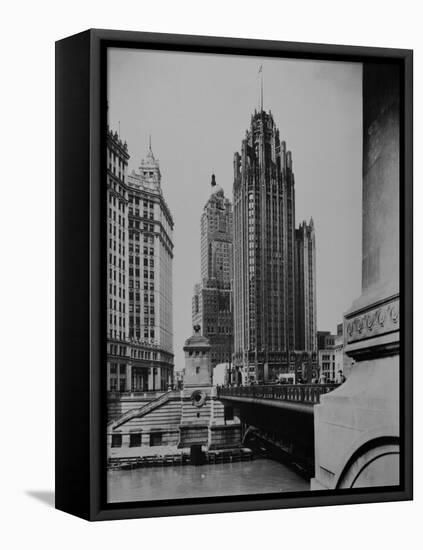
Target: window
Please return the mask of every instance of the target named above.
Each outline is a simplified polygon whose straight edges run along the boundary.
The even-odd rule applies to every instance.
[[[114,447],[121,447],[122,445],[122,435],[120,434],[112,434],[112,441],[111,446]]]
[[[162,433],[157,433],[159,432],[153,433],[155,432],[151,433],[150,434],[150,446],[160,446],[162,443]]]
[[[139,433],[135,433],[137,434],[130,434],[130,438],[129,445],[131,447],[140,447],[141,445],[141,434]]]

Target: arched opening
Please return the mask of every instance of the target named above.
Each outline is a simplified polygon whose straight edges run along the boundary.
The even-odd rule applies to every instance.
[[[387,486],[392,486],[399,485],[400,481],[400,448],[399,437],[382,437],[373,439],[360,446],[352,455],[344,467],[336,485],[336,489]]]

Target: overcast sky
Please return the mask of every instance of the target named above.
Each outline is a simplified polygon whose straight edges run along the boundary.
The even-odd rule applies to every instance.
[[[362,67],[359,63],[329,62],[149,51],[113,48],[109,50],[108,73],[109,126],[114,130],[120,129],[121,138],[127,141],[130,155],[129,169],[137,169],[148,148],[148,140],[151,133],[153,153],[160,161],[163,193],[175,220],[173,273],[175,366],[183,368],[183,343],[192,334],[191,305],[193,286],[200,278],[200,219],[203,207],[210,193],[210,181],[212,172],[228,197],[232,199],[233,169],[233,153],[239,150],[252,113],[259,103],[258,67],[263,64],[264,86],[264,109],[272,112],[281,137],[292,152],[296,186],[296,225],[313,217],[316,231],[317,291],[317,329],[334,331],[344,312],[361,292],[362,97],[361,93]]]

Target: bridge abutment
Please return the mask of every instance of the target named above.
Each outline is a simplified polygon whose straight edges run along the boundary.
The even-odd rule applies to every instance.
[[[310,484],[312,489],[389,486],[398,485],[400,452],[399,439],[399,392],[400,384],[399,337],[399,170],[400,133],[399,118],[399,69],[392,65],[375,65],[363,64],[363,229],[362,252],[362,293],[344,317],[345,352],[355,360],[347,381],[332,393],[322,396],[320,404],[315,407],[315,477]]]

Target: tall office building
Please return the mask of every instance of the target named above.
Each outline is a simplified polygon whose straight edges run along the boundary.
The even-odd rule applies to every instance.
[[[173,379],[173,319],[172,300],[173,220],[169,209],[164,199],[161,187],[161,176],[159,162],[153,155],[151,141],[146,158],[141,161],[138,171],[133,171],[128,177],[128,194],[129,208],[128,213],[129,287],[129,338],[137,344],[132,351],[132,385],[134,390],[143,390],[166,389]]]
[[[314,220],[311,218],[309,226],[304,220],[295,232],[296,240],[296,345],[297,349],[310,351],[317,349],[316,306],[316,262]]]
[[[107,385],[109,390],[122,391],[127,390],[128,372],[127,349],[128,325],[128,302],[127,283],[128,249],[127,245],[128,217],[128,193],[126,183],[126,175],[129,158],[127,143],[121,140],[116,132],[107,130],[107,207],[108,211],[107,250],[108,265],[107,270]]]
[[[233,351],[232,346],[233,325],[232,308],[232,226],[233,220],[231,203],[224,195],[223,189],[216,183],[215,176],[212,174],[211,189],[211,194],[204,208],[201,218],[201,282],[195,286],[192,304],[192,315],[193,325],[200,325],[202,329],[202,334],[208,338],[211,346],[211,362],[212,366],[222,363],[230,363]]]
[[[130,391],[165,390],[173,380],[172,272],[173,244],[172,240],[173,220],[162,193],[159,162],[155,158],[150,145],[146,158],[142,160],[139,169],[127,175],[127,166],[129,157],[127,144],[121,141],[116,133],[108,131],[107,148],[108,168],[107,172],[108,196],[108,303],[107,381],[108,390],[117,392]]]
[[[243,380],[255,379],[264,381],[275,378],[280,373],[301,367],[304,372],[304,362],[311,361],[312,355],[305,353],[305,332],[311,340],[310,332],[302,327],[303,321],[296,322],[297,306],[297,279],[300,269],[296,267],[297,245],[295,226],[295,184],[291,152],[286,150],[286,143],[281,140],[271,112],[261,110],[252,114],[250,126],[242,142],[240,153],[234,155],[234,339],[234,366],[243,371]],[[304,338],[299,337],[304,331]]]

